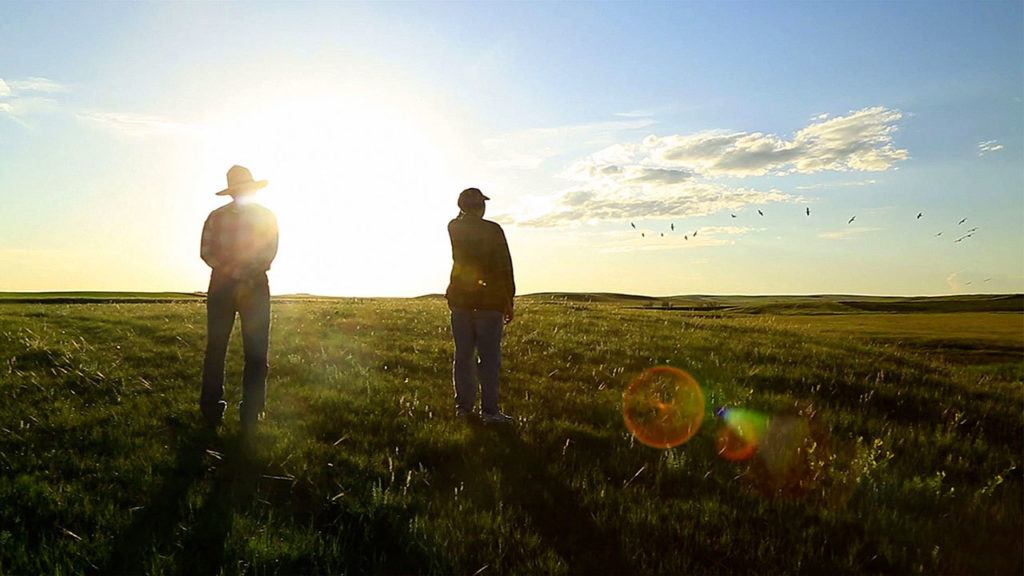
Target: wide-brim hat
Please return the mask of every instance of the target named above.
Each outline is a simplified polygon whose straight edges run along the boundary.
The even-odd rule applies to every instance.
[[[250,171],[243,166],[235,165],[230,168],[227,173],[227,179],[228,187],[216,193],[216,195],[231,195],[239,193],[250,192],[261,189],[267,186],[268,180],[254,180]]]

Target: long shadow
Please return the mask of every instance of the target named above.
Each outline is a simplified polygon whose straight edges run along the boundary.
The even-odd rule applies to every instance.
[[[124,573],[142,573],[147,560],[153,551],[166,549],[170,544],[176,527],[181,520],[189,491],[203,475],[203,457],[207,450],[219,444],[214,431],[205,429],[189,430],[179,439],[175,461],[150,499],[148,505],[139,510],[128,527],[116,538],[109,561],[99,574]]]
[[[237,445],[225,454],[226,462],[218,470],[204,504],[198,511],[184,543],[184,552],[177,568],[177,573],[186,576],[201,574],[215,574],[220,572],[224,562],[224,549],[226,540],[232,526],[236,510],[244,509],[252,502],[258,483],[260,465],[250,450],[243,445],[244,440],[239,439]]]
[[[529,516],[533,526],[546,544],[552,547],[567,564],[571,574],[624,574],[632,571],[623,553],[621,539],[617,531],[597,524],[574,490],[550,471],[547,459],[535,447],[525,443],[513,426],[485,426],[471,423],[473,432],[471,443],[474,452],[482,455],[482,465],[500,470],[505,501],[518,504]]]

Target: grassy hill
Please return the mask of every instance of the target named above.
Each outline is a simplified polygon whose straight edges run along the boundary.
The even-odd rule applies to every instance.
[[[579,574],[868,573],[1020,573],[1024,565],[1024,414],[1024,314],[994,313],[702,314],[642,308],[633,297],[587,303],[537,295],[524,298],[506,337],[502,404],[518,421],[505,429],[464,422],[452,416],[448,314],[441,299],[281,299],[273,306],[268,417],[251,446],[240,442],[234,409],[225,427],[210,435],[199,423],[196,405],[206,326],[202,300],[141,304],[1,303],[0,311],[0,573],[292,574],[297,573]],[[643,369],[665,364],[690,371],[707,399],[703,423],[689,442],[667,450],[637,443],[622,421],[623,391]],[[718,454],[721,406],[758,411],[799,442],[783,460],[758,452],[750,460],[728,461]],[[241,366],[237,331],[228,368],[228,405],[238,400]],[[762,306],[773,301],[739,296],[734,306]]]

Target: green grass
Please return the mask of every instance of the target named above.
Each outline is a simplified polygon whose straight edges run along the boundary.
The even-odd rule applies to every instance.
[[[503,405],[520,423],[499,429],[456,421],[451,415],[450,338],[443,300],[287,300],[274,303],[268,418],[250,450],[239,444],[236,413],[214,436],[201,430],[196,405],[206,322],[202,301],[125,304],[0,303],[0,573],[464,573],[778,573],[1019,573],[1024,566],[1024,480],[1024,315],[1017,313],[840,314],[832,315],[701,313],[637,308],[635,302],[590,303],[538,296],[524,300],[506,337]],[[819,448],[805,463],[816,477],[767,491],[762,461],[729,462],[716,456],[713,408],[724,404],[810,420]],[[621,417],[622,392],[639,371],[662,363],[686,369],[700,381],[708,400],[708,417],[692,441],[670,450],[651,449],[633,440]],[[235,333],[229,369],[229,401],[239,399],[240,341]]]

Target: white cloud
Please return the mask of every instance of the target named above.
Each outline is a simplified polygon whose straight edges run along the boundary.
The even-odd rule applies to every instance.
[[[978,143],[978,156],[982,156],[988,153],[995,152],[1003,149],[1005,147],[996,140],[991,140]]]
[[[948,287],[951,291],[959,291],[962,287],[958,279],[959,272],[953,272],[946,277],[946,283]]]
[[[829,118],[819,115],[807,126],[797,131],[792,138],[760,132],[741,132],[717,130],[680,135],[649,136],[638,143],[616,147],[594,154],[593,159],[598,162],[613,158],[622,159],[624,154],[632,163],[657,165],[664,168],[682,168],[708,176],[734,176],[738,177],[798,173],[807,174],[825,171],[884,171],[908,157],[906,150],[894,148],[892,136],[902,115],[899,111],[881,107],[873,107],[851,112],[847,115]]]
[[[199,127],[191,124],[179,122],[159,116],[124,112],[94,112],[80,112],[77,116],[84,121],[119,134],[134,137],[166,136],[195,134],[199,132]]]
[[[23,119],[30,115],[49,111],[55,108],[56,103],[53,99],[40,95],[57,92],[63,92],[67,90],[65,86],[49,79],[38,77],[30,77],[25,79],[11,80],[0,79],[0,113],[5,114],[17,122],[25,124]]]
[[[797,186],[793,188],[796,190],[808,190],[833,188],[850,187],[860,187],[873,185],[877,183],[878,181],[874,179],[866,179],[868,180],[849,181],[843,182],[825,183]]]
[[[726,210],[736,210],[746,205],[776,202],[797,202],[803,200],[774,188],[766,190],[722,185],[714,181],[721,176],[740,177],[767,175],[810,174],[825,171],[886,171],[908,156],[907,151],[895,148],[891,138],[902,113],[883,107],[871,107],[835,117],[819,114],[790,138],[758,132],[712,131],[664,136],[648,136],[638,141],[615,143],[574,163],[562,175],[577,185],[551,198],[546,212],[519,219],[520,224],[530,226],[551,226],[568,223],[633,218],[657,218],[699,216]],[[837,185],[868,185],[876,181],[868,180]]]
[[[25,92],[58,93],[61,92],[68,92],[67,86],[47,78],[39,77],[28,77],[28,78],[17,80],[12,80],[7,83],[11,90],[18,93]]]
[[[880,230],[880,228],[864,227],[852,227],[839,230],[820,233],[818,237],[823,239],[834,240],[848,240],[858,236],[862,236],[868,233]]]
[[[642,219],[701,216],[727,210],[735,210],[749,204],[763,204],[796,200],[797,199],[776,189],[764,191],[748,188],[732,188],[709,182],[685,182],[681,184],[665,185],[655,184],[644,192],[644,184],[611,193],[585,189],[576,189],[564,192],[557,197],[546,213],[516,220],[518,225],[540,227],[608,220]]]

